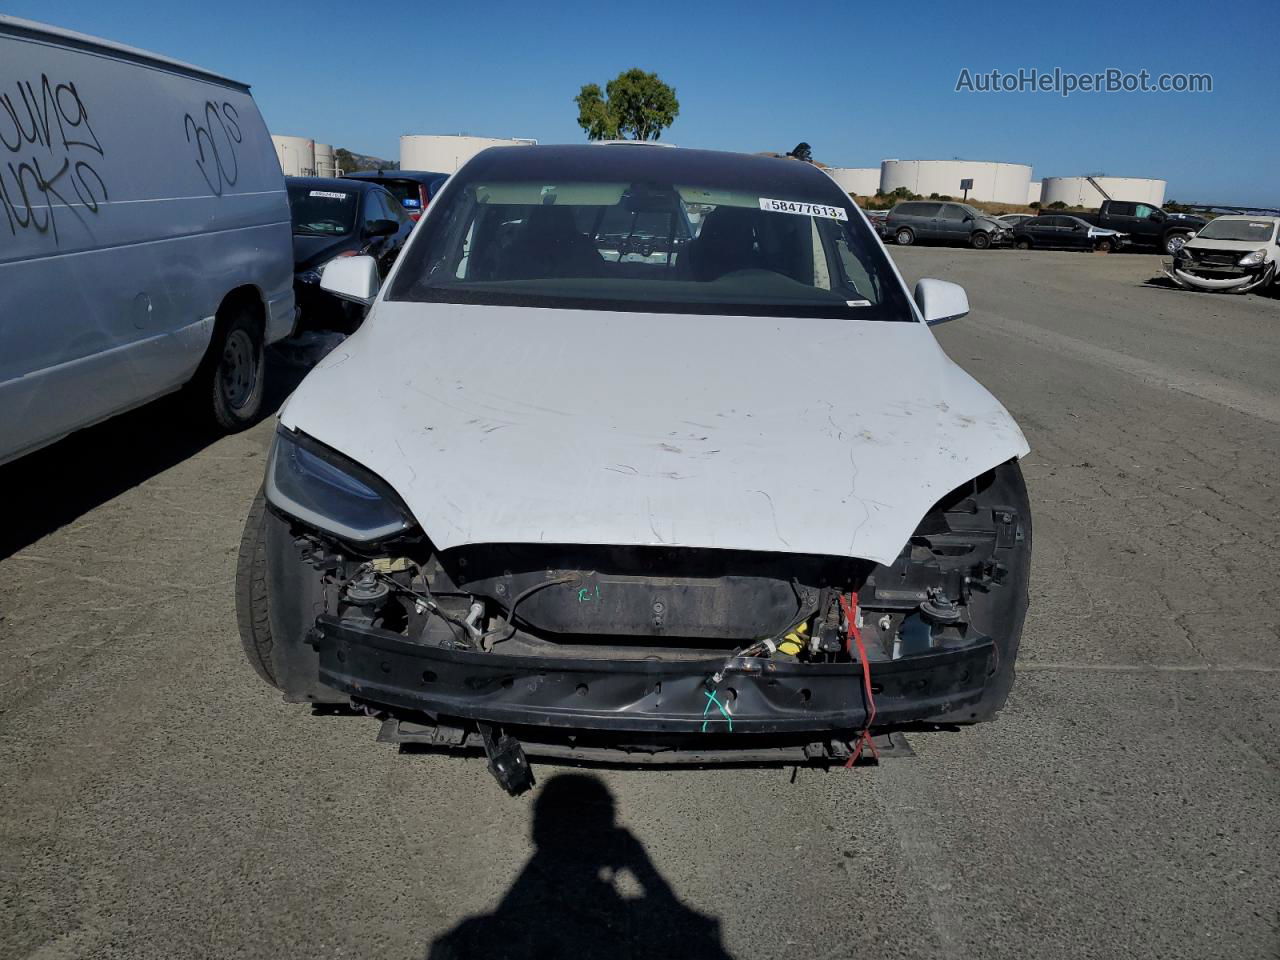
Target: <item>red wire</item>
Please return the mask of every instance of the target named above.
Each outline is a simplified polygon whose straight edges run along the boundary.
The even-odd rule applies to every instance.
[[[867,706],[867,721],[858,737],[853,750],[844,765],[846,769],[851,768],[861,756],[864,747],[868,749],[878,762],[879,758],[878,751],[869,733],[876,716],[876,707],[872,690],[869,664],[860,630],[857,625],[857,594],[852,592],[847,600],[842,594],[838,597],[846,616],[847,627],[846,650],[852,658],[855,643],[858,657],[861,663],[864,695]]]

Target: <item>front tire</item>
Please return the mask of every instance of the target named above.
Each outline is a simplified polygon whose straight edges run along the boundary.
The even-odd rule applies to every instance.
[[[898,245],[909,246],[915,242],[915,236],[912,230],[904,227],[898,229],[895,234],[895,240]]]
[[[970,241],[971,245],[975,249],[984,250],[990,248],[992,244],[990,236],[985,231],[978,231],[971,235]]]
[[[263,406],[265,373],[265,344],[260,322],[247,308],[237,307],[217,335],[191,385],[191,393],[201,412],[225,432],[237,432],[255,423]]]
[[[1032,245],[1031,241],[1025,238],[1021,238],[1015,241],[1015,245],[1016,249],[1025,251],[1031,249]]]
[[[243,529],[236,569],[235,590],[237,625],[246,658],[255,671],[267,684],[279,689],[272,661],[273,639],[269,614],[266,571],[266,506],[264,494],[260,489],[252,503]]]
[[[1176,255],[1188,241],[1189,234],[1181,232],[1174,232],[1165,237],[1163,245],[1165,253],[1172,255]]]

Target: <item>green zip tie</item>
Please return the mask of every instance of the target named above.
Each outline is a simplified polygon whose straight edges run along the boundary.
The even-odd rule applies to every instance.
[[[708,712],[712,704],[714,703],[728,724],[728,731],[732,732],[733,728],[732,717],[725,707],[718,699],[714,691],[703,691],[708,701],[704,708],[703,715],[703,721],[700,732],[706,733],[709,720],[707,717]]]

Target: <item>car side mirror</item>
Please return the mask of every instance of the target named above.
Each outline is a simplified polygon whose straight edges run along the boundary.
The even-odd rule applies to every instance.
[[[964,222],[970,222],[975,219],[973,215],[967,214],[964,217]]]
[[[379,286],[377,263],[373,257],[365,255],[337,258],[328,262],[323,269],[320,282],[321,289],[342,299],[368,306],[376,299]]]
[[[364,232],[365,236],[369,238],[374,238],[394,235],[399,229],[399,222],[391,219],[377,219],[367,223]]]
[[[931,326],[958,319],[968,314],[970,309],[965,289],[958,284],[931,278],[919,280],[914,290],[914,300],[926,323]]]

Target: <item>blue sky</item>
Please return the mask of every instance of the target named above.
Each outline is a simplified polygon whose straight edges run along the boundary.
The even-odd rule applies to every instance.
[[[787,2],[565,3],[378,4],[225,0],[215,4],[159,4],[122,0],[67,0],[57,3],[7,2],[2,11],[113,39],[200,64],[250,83],[270,129],[395,159],[401,133],[448,133],[532,137],[544,142],[580,142],[573,97],[583,82],[604,82],[631,65],[654,71],[676,88],[682,112],[665,138],[681,145],[750,151],[790,149],[800,139],[812,143],[816,159],[839,166],[875,166],[882,158],[1003,160],[1032,163],[1035,177],[1088,173],[1165,178],[1172,200],[1280,205],[1280,59],[1275,52],[1275,7],[1267,3],[1156,2],[878,3]],[[1212,94],[962,94],[954,91],[962,67],[976,72],[1034,67],[1087,73],[1108,69],[1210,73]]]

